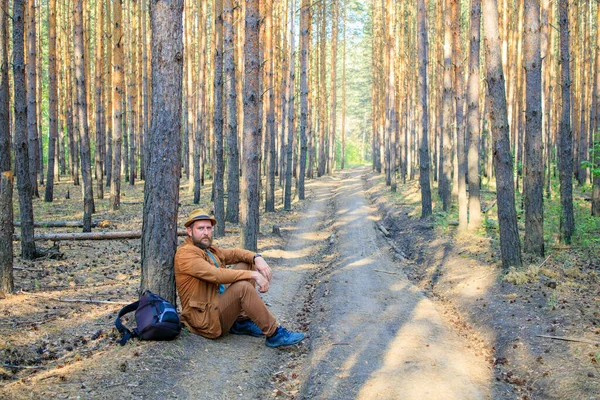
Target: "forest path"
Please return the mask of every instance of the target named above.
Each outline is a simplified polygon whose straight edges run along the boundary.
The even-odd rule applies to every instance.
[[[370,206],[365,196],[361,174],[366,173],[366,169],[356,169],[338,173],[338,187],[335,194],[332,228],[335,232],[334,259],[322,272],[316,289],[312,318],[310,343],[311,351],[305,365],[299,397],[314,399],[475,399],[488,398],[492,375],[487,364],[472,354],[465,339],[458,336],[440,315],[434,303],[425,297],[421,291],[408,280],[402,270],[402,262],[392,260],[387,244],[375,230],[376,210]]]

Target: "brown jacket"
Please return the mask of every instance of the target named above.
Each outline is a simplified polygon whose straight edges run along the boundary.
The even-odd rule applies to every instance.
[[[251,271],[245,270],[226,269],[227,265],[243,262],[252,265],[254,253],[250,251],[241,249],[227,249],[211,246],[208,251],[218,260],[219,268],[215,267],[214,263],[207,253],[193,244],[192,240],[188,236],[182,245],[178,247],[175,257],[174,267],[177,290],[182,304],[181,320],[193,332],[209,338],[216,338],[222,334],[219,316],[218,304],[219,300],[218,288],[220,283],[229,284],[237,281],[251,279]]]

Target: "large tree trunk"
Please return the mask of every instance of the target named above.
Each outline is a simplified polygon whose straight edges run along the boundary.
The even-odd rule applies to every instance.
[[[594,156],[592,160],[594,165],[593,184],[591,212],[592,216],[600,216],[600,27],[598,27],[596,39],[595,74],[594,95],[595,117],[595,128],[593,132],[594,142]],[[600,7],[597,7],[597,20],[600,21]]]
[[[421,123],[419,127],[420,147],[419,151],[420,173],[419,181],[421,188],[421,200],[422,210],[421,217],[426,218],[432,214],[432,205],[430,181],[429,150],[428,138],[429,134],[429,114],[427,73],[428,57],[428,50],[427,19],[425,0],[418,0],[418,29],[417,42],[418,72],[418,104],[421,117]]]
[[[58,134],[58,89],[57,62],[56,58],[57,54],[56,27],[56,0],[50,0],[49,7],[49,23],[48,74],[49,88],[48,86],[49,108],[49,127],[48,150],[47,178],[46,183],[44,200],[48,203],[53,201],[54,177],[56,146]]]
[[[214,143],[214,157],[215,169],[213,183],[213,193],[214,211],[217,222],[215,234],[222,237],[225,233],[225,218],[224,191],[223,128],[224,119],[223,94],[224,89],[223,74],[223,0],[215,0],[214,16],[215,20],[214,66]]]
[[[90,232],[92,215],[94,208],[91,167],[91,157],[88,120],[87,115],[87,99],[85,78],[83,20],[83,0],[77,0],[75,5],[74,22],[74,44],[75,66],[76,88],[76,111],[79,124],[80,148],[80,152],[81,168],[83,183],[84,213],[83,218],[83,232]]]
[[[236,80],[234,55],[235,49],[234,20],[234,5],[232,0],[224,0],[223,18],[224,30],[224,61],[225,83],[226,109],[226,116],[227,126],[225,134],[227,138],[228,151],[227,164],[227,206],[225,220],[232,223],[237,223],[239,220],[239,163],[238,140],[238,116],[237,103]]]
[[[541,68],[540,35],[540,0],[525,0],[525,12],[524,57],[526,76],[526,117],[525,152],[525,171],[523,189],[523,198],[525,217],[524,251],[542,257],[544,253],[543,218],[543,169],[542,144],[542,106],[541,99],[542,91]]]
[[[29,171],[33,196],[39,197],[37,178],[39,167],[39,139],[37,115],[37,57],[36,40],[37,36],[36,31],[36,9],[35,0],[28,0],[27,19],[27,67],[27,125],[29,152]]]
[[[15,134],[14,132],[15,162],[17,177],[17,185],[19,194],[20,218],[22,224],[21,231],[22,238],[21,243],[22,259],[33,259],[38,255],[34,240],[34,223],[32,203],[32,189],[29,171],[29,154],[27,130],[27,93],[25,83],[25,77],[24,54],[25,50],[24,41],[24,28],[25,0],[15,0],[13,4],[13,73]]]
[[[121,155],[123,135],[124,100],[124,80],[123,45],[124,39],[122,29],[122,0],[117,0],[113,2],[113,27],[112,31],[113,57],[113,62],[112,85],[113,89],[112,104],[112,165],[110,192],[110,206],[111,210],[115,211],[120,209],[121,160]]]
[[[443,211],[449,211],[451,202],[452,164],[452,134],[454,123],[453,104],[452,81],[451,71],[452,57],[451,31],[452,19],[450,11],[450,0],[446,0],[444,13],[445,17],[444,26],[444,52],[443,93],[443,129],[440,141],[440,166],[438,192],[442,202]]]
[[[259,111],[262,106],[259,85],[260,68],[259,43],[259,34],[261,17],[258,0],[246,0],[245,30],[246,30],[244,49],[245,57],[244,113],[244,122],[242,175],[244,178],[242,182],[242,204],[241,211],[242,247],[249,250],[256,251],[259,231],[259,205],[260,193],[259,188],[262,133],[259,115]]]
[[[9,108],[10,104],[8,65],[8,13],[3,12],[0,16],[0,295],[12,293],[13,289],[13,244],[12,240],[13,230],[13,175],[11,165],[11,125]],[[0,5],[0,10],[8,10],[8,0],[1,0]]]
[[[490,107],[489,112],[490,126],[493,139],[494,157],[494,163],[496,175],[498,214],[502,263],[505,268],[512,266],[521,267],[521,248],[517,225],[517,218],[515,206],[514,190],[512,174],[512,161],[510,147],[508,119],[506,105],[505,82],[502,66],[498,28],[498,13],[496,0],[483,0],[485,53],[489,102]]]
[[[285,176],[284,199],[284,210],[291,210],[293,169],[293,148],[295,108],[295,59],[294,55],[295,49],[295,26],[294,22],[295,0],[291,0],[290,27],[290,54],[289,61],[290,65],[288,78],[287,115],[288,124],[287,129],[286,161]]]
[[[480,227],[481,223],[480,184],[479,164],[480,160],[479,150],[480,142],[480,133],[479,126],[480,122],[479,101],[480,51],[480,32],[481,10],[481,0],[471,0],[471,7],[470,53],[469,58],[469,74],[467,86],[467,103],[468,109],[467,113],[468,161],[469,211],[469,229],[474,230]]]
[[[152,54],[151,70],[152,116],[147,146],[149,159],[144,190],[144,202],[141,251],[142,269],[140,292],[149,289],[174,303],[176,299],[175,282],[173,267],[173,261],[177,245],[177,225],[181,163],[181,141],[180,136],[182,108],[183,42],[182,16],[183,12],[183,0],[158,0],[150,3],[150,10]]]
[[[558,146],[558,158],[561,202],[560,237],[560,241],[570,245],[575,226],[574,220],[572,186],[573,174],[573,143],[570,113],[571,103],[571,86],[572,84],[570,70],[569,24],[568,15],[568,0],[559,0],[559,7],[560,39],[560,54],[562,98],[562,105]]]

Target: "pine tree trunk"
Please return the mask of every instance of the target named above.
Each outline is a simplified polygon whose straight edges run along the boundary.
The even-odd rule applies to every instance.
[[[224,28],[224,62],[225,84],[226,110],[226,133],[228,154],[227,155],[227,206],[225,220],[232,223],[237,223],[239,219],[239,163],[238,140],[238,118],[235,61],[234,5],[232,0],[224,0],[223,18]]]
[[[224,60],[223,49],[223,0],[215,0],[215,7],[214,12],[215,24],[214,69],[214,139],[215,143],[214,148],[214,154],[215,170],[213,183],[214,187],[214,207],[215,217],[217,221],[216,230],[216,236],[223,236],[225,233],[225,218],[224,191],[223,128],[224,120],[223,93],[224,89],[223,74],[223,64]]]
[[[110,188],[110,207],[112,211],[120,210],[121,159],[122,144],[123,138],[124,100],[124,66],[123,57],[124,51],[123,46],[124,40],[122,28],[122,0],[117,0],[113,2],[113,28],[112,32],[113,54],[113,62],[112,85],[113,89],[112,102],[112,116],[113,120],[112,127],[112,170],[111,174],[112,178]]]
[[[106,187],[110,188],[112,180],[113,140],[113,135],[112,133],[114,121],[113,108],[113,66],[113,55],[114,35],[111,17],[111,1],[106,1],[106,9],[105,28],[107,33],[106,58],[106,63],[104,88],[106,89],[106,108],[105,117],[106,135],[105,139],[106,147],[106,151],[104,161],[104,167],[106,178]]]
[[[320,48],[319,61],[320,59],[319,74],[320,74],[318,87],[320,87],[319,125],[319,150],[317,176],[323,176],[326,172],[326,132],[325,134],[327,104],[326,81],[326,44],[327,40],[326,35],[326,2],[320,2],[320,27],[319,40]]]
[[[332,15],[331,19],[332,23],[331,38],[331,61],[330,68],[331,90],[331,98],[329,128],[329,145],[327,150],[328,152],[327,174],[331,174],[335,169],[335,152],[336,134],[337,112],[337,86],[336,82],[337,70],[337,54],[338,32],[338,19],[339,9],[338,0],[331,0],[331,8]]]
[[[262,106],[261,101],[259,82],[260,71],[259,34],[261,17],[259,9],[259,0],[246,0],[245,29],[246,33],[244,46],[245,62],[244,108],[244,119],[243,152],[242,173],[243,179],[241,187],[242,195],[241,217],[240,221],[241,225],[242,247],[252,251],[256,251],[260,224],[259,217],[259,209],[260,191],[259,187],[260,175],[261,144],[262,140],[261,123],[259,116],[259,111]]]
[[[305,180],[307,156],[308,147],[307,140],[307,134],[309,122],[308,97],[309,89],[308,68],[309,70],[309,56],[308,52],[309,42],[310,4],[309,0],[302,0],[301,8],[300,31],[301,38],[300,61],[301,65],[300,86],[301,105],[300,116],[300,170],[297,182],[298,190],[298,196],[299,200],[305,200]]]
[[[137,160],[136,153],[136,138],[139,134],[138,129],[138,123],[137,86],[137,51],[138,45],[136,37],[137,35],[137,24],[138,6],[139,2],[135,1],[130,3],[130,12],[128,13],[130,17],[130,32],[129,36],[130,50],[130,61],[129,65],[130,69],[128,90],[129,104],[129,170],[128,181],[131,186],[135,185]]]
[[[75,5],[74,20],[74,45],[75,67],[76,91],[76,111],[78,120],[80,141],[80,152],[81,168],[83,184],[84,209],[83,224],[83,232],[90,232],[92,215],[94,209],[93,196],[91,166],[91,157],[88,122],[87,115],[87,100],[85,79],[83,23],[83,0],[77,0]]]
[[[12,293],[14,288],[13,277],[13,204],[13,176],[11,164],[11,122],[9,109],[10,105],[8,62],[8,14],[3,12],[0,16],[0,295]],[[1,0],[0,5],[0,10],[8,10],[8,0]]]
[[[152,53],[151,73],[152,115],[147,145],[149,158],[144,191],[144,203],[141,248],[142,270],[140,292],[149,289],[174,303],[176,299],[175,281],[173,269],[173,261],[177,246],[177,225],[181,163],[181,141],[180,137],[182,108],[183,48],[183,29],[182,24],[183,0],[158,0],[150,3],[150,13]]]
[[[288,211],[291,210],[293,169],[293,150],[295,107],[295,59],[294,55],[295,49],[295,26],[294,22],[295,0],[291,0],[290,15],[290,39],[289,60],[290,66],[289,71],[287,93],[287,118],[288,122],[287,129],[286,160],[285,176],[284,199],[284,209]]]
[[[443,130],[440,139],[440,166],[438,192],[442,202],[443,211],[449,211],[451,203],[452,161],[452,135],[454,123],[453,104],[452,81],[451,73],[452,53],[451,34],[452,16],[450,12],[450,0],[445,0],[445,8],[444,13],[445,17],[444,26],[444,56],[443,95]]]
[[[265,187],[265,212],[275,212],[275,182],[276,158],[276,142],[275,111],[275,86],[274,71],[275,65],[274,60],[275,56],[273,42],[273,3],[268,0],[264,2],[265,6],[264,14],[265,22],[265,89],[265,115],[266,119],[265,130],[266,164],[265,172],[267,181]]]
[[[427,78],[428,50],[427,20],[425,0],[418,0],[418,24],[417,47],[417,56],[419,61],[418,68],[418,96],[419,112],[421,116],[421,123],[419,127],[420,146],[419,150],[420,164],[420,174],[419,181],[421,188],[421,203],[422,207],[421,218],[426,218],[432,214],[432,205],[430,181],[429,150],[428,138],[429,134],[429,119],[428,88]]]
[[[595,113],[595,128],[593,132],[594,142],[594,156],[593,160],[594,168],[596,171],[593,175],[593,180],[592,199],[591,212],[592,216],[600,216],[600,26],[597,30],[596,41],[595,72],[594,97]],[[597,20],[600,21],[600,7],[597,7]]]
[[[575,228],[574,221],[572,186],[573,174],[573,143],[570,113],[571,105],[571,86],[572,84],[570,70],[569,22],[568,17],[568,0],[559,0],[559,7],[560,39],[560,54],[562,98],[562,104],[558,145],[558,156],[561,204],[560,235],[560,241],[569,245]]]
[[[54,186],[54,176],[56,148],[58,133],[58,89],[57,62],[56,57],[57,53],[56,44],[56,0],[51,0],[49,4],[49,29],[48,56],[48,77],[49,85],[48,89],[49,105],[49,127],[48,150],[48,156],[47,175],[44,200],[47,202],[53,202]]]
[[[208,126],[206,117],[207,113],[206,94],[207,90],[206,79],[208,75],[206,69],[206,32],[207,10],[207,1],[201,1],[201,8],[199,18],[199,68],[198,72],[199,88],[198,98],[199,102],[198,108],[199,108],[197,127],[194,144],[194,185],[193,200],[194,204],[199,204],[202,182],[202,160],[203,162],[202,152],[204,133]]]
[[[488,89],[490,126],[493,140],[494,156],[494,165],[496,173],[498,216],[500,235],[500,244],[502,263],[505,268],[512,266],[521,267],[521,248],[517,225],[517,218],[515,206],[514,189],[512,175],[512,161],[510,147],[508,119],[506,105],[506,100],[504,76],[502,68],[499,36],[498,29],[498,13],[496,0],[483,0],[485,51]]]
[[[25,47],[24,43],[25,23],[24,19],[25,9],[25,0],[14,0],[13,5],[13,54],[14,108],[15,130],[14,134],[15,162],[15,167],[17,175],[17,185],[19,197],[21,228],[21,257],[25,259],[33,259],[38,255],[34,240],[34,223],[32,203],[32,189],[29,170],[29,152],[27,131],[27,93],[25,83],[25,70],[24,59]]]
[[[95,57],[96,61],[95,68],[95,111],[96,117],[95,126],[96,130],[95,143],[95,166],[96,188],[96,195],[98,199],[104,199],[104,158],[105,152],[104,115],[103,100],[104,96],[103,85],[104,63],[104,14],[103,7],[104,1],[97,0],[96,9],[96,40]]]
[[[39,139],[37,115],[37,61],[36,40],[37,36],[36,31],[36,11],[35,0],[28,0],[27,17],[27,38],[26,42],[27,48],[27,81],[27,124],[29,155],[29,171],[33,196],[39,197],[37,178],[39,167]]]
[[[523,189],[523,199],[525,219],[524,251],[542,257],[544,253],[543,218],[543,169],[542,144],[542,93],[540,35],[540,0],[525,0],[525,10],[524,57],[526,76],[526,114],[525,149],[525,171]]]

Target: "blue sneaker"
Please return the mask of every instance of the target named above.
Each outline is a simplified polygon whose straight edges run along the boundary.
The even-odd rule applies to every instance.
[[[270,347],[274,347],[287,346],[296,344],[305,339],[306,335],[301,332],[291,332],[281,326],[279,326],[276,331],[272,336],[266,338],[266,346]]]
[[[255,337],[259,337],[263,335],[262,331],[252,320],[248,319],[241,321],[236,321],[230,329],[230,333],[240,335],[249,335]]]

